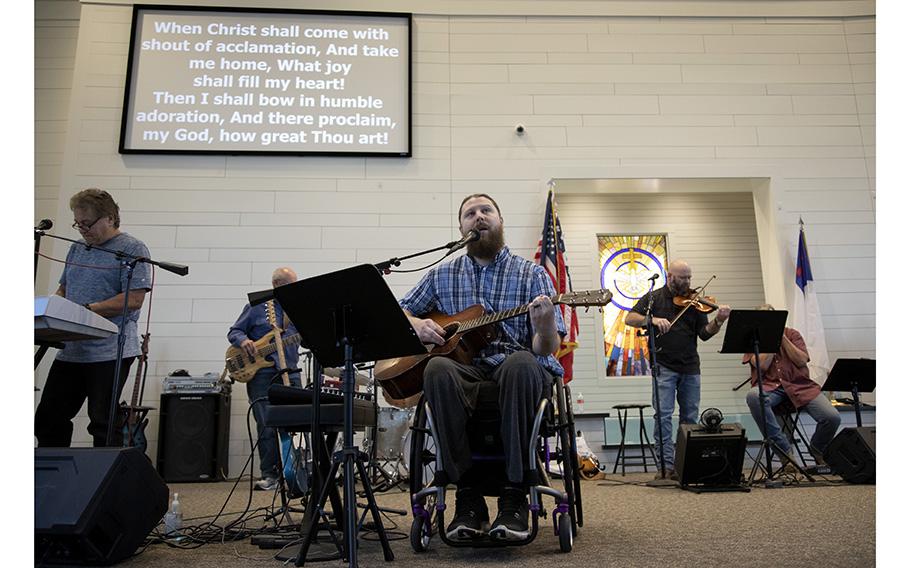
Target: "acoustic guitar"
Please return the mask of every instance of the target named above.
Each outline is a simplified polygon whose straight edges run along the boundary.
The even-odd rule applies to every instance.
[[[438,356],[448,357],[465,364],[471,364],[475,354],[495,339],[497,332],[494,324],[527,313],[529,304],[496,313],[485,314],[483,306],[478,304],[451,316],[436,312],[428,316],[445,330],[445,344],[428,346],[429,353],[376,361],[374,375],[389,397],[400,400],[410,398],[416,401],[422,391],[422,380],[424,369],[431,358]],[[554,305],[565,305],[577,307],[605,306],[613,295],[606,289],[558,294],[550,298]]]

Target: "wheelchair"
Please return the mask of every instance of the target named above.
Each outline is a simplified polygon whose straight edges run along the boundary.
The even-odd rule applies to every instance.
[[[550,396],[539,401],[534,421],[529,451],[532,455],[527,480],[534,481],[529,488],[530,531],[526,539],[515,541],[479,538],[468,541],[454,541],[446,536],[447,483],[440,459],[435,451],[433,416],[422,395],[416,409],[411,430],[409,483],[413,518],[409,536],[412,549],[419,553],[427,551],[433,536],[437,534],[445,544],[457,547],[494,547],[527,545],[535,539],[539,529],[539,521],[548,515],[542,497],[547,496],[554,498],[555,504],[551,513],[554,535],[558,537],[561,552],[570,552],[583,520],[580,479],[570,388],[557,378]],[[468,423],[468,436],[475,468],[482,468],[483,479],[487,480],[482,488],[484,496],[499,496],[505,484],[503,444],[499,431],[498,385],[491,381],[482,383],[476,408]],[[549,467],[554,461],[562,475],[562,488],[554,488]],[[554,447],[550,446],[550,438],[555,438]]]

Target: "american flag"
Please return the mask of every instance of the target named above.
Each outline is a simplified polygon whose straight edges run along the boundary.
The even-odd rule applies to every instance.
[[[543,266],[553,282],[557,293],[572,292],[571,280],[565,258],[565,245],[559,220],[552,188],[548,193],[546,209],[541,237],[535,257],[535,261]],[[572,379],[574,351],[577,347],[577,337],[579,326],[575,308],[569,308],[560,304],[559,308],[567,325],[568,336],[564,337],[556,355],[565,372],[563,381],[567,383]]]

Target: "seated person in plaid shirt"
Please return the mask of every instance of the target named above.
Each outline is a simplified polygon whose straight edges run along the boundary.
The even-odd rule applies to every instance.
[[[448,481],[457,484],[455,516],[446,531],[448,538],[463,540],[480,536],[488,529],[489,516],[477,476],[471,473],[472,460],[465,431],[467,420],[475,409],[480,381],[496,381],[499,386],[499,404],[502,416],[501,433],[505,450],[507,484],[499,500],[499,513],[489,532],[492,539],[521,540],[529,536],[527,485],[536,481],[529,478],[528,450],[534,415],[539,401],[547,395],[554,379],[563,375],[563,369],[553,355],[566,331],[561,315],[549,299],[556,291],[542,266],[512,254],[504,244],[503,221],[498,204],[487,194],[473,194],[464,199],[458,212],[459,230],[464,237],[473,229],[482,236],[467,245],[467,254],[431,269],[400,303],[422,341],[427,344],[443,344],[445,331],[439,324],[425,317],[433,311],[453,315],[480,303],[489,314],[529,304],[528,314],[498,323],[498,337],[476,355],[471,365],[465,365],[444,357],[431,358],[423,376],[424,395],[433,415],[438,437],[436,443]]]

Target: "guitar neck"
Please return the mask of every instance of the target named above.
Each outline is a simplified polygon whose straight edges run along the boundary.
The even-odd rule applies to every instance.
[[[137,361],[137,365],[136,374],[134,380],[133,391],[131,401],[131,405],[135,408],[139,402],[139,396],[142,382],[143,372],[143,368],[146,366],[148,357],[148,345],[150,338],[150,334],[143,334],[142,338],[141,351]]]
[[[145,359],[141,357],[138,359],[138,363],[135,376],[131,401],[131,405],[135,407],[138,405],[138,401],[142,374],[142,370],[145,363]]]
[[[283,338],[281,339],[282,348],[286,346],[299,344],[301,340],[300,334],[298,333]],[[259,356],[266,356],[277,351],[277,346],[275,342],[271,342],[259,349],[258,349]]]
[[[465,332],[488,325],[516,317],[527,313],[529,308],[529,304],[525,304],[520,306],[507,310],[490,314],[486,314],[480,317],[465,321],[460,324],[458,330],[460,332]],[[554,296],[550,298],[554,305],[558,304],[558,296]]]

